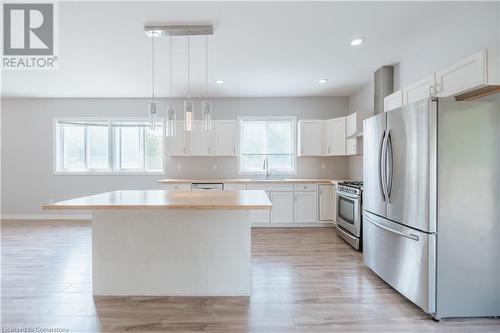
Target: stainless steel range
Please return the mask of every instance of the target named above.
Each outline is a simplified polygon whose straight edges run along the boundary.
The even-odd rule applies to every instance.
[[[336,188],[337,216],[337,234],[350,245],[357,250],[361,250],[362,211],[362,181],[345,181],[338,184]]]

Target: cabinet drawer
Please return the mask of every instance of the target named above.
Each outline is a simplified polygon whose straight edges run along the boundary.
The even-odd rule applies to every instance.
[[[166,185],[166,189],[168,190],[181,191],[190,191],[191,189],[191,184],[172,184],[170,185]]]
[[[260,190],[278,192],[289,191],[293,191],[293,187],[292,185],[282,184],[248,184],[247,187],[248,190]]]
[[[224,190],[244,190],[246,189],[246,185],[244,184],[224,184]]]
[[[315,184],[295,184],[294,187],[294,191],[316,191],[317,189],[317,185]]]
[[[269,186],[264,184],[248,184],[246,187],[247,190],[261,190],[268,191]]]
[[[288,185],[284,184],[282,185],[268,185],[269,191],[279,192],[286,191],[293,191],[293,187],[292,185]]]

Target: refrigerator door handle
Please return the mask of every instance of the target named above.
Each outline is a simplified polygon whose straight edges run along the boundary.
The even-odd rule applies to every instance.
[[[390,204],[391,200],[391,199],[393,180],[393,176],[394,172],[393,167],[393,148],[392,141],[391,130],[388,130],[387,135],[387,141],[386,145],[387,145],[386,149],[388,153],[387,156],[387,160],[389,163],[386,162],[386,167],[388,171],[388,176],[386,188],[387,194],[387,200]]]
[[[390,232],[409,239],[419,242],[419,238],[418,235],[412,234],[407,234],[383,225],[376,222],[364,215],[364,219],[365,218],[372,224],[380,228]]]
[[[384,203],[387,199],[387,193],[386,170],[386,155],[387,133],[385,129],[382,134],[382,136],[379,151],[379,181],[380,187],[382,194]]]

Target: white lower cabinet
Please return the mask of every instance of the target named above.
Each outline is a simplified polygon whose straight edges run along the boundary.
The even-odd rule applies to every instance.
[[[171,185],[166,185],[165,189],[167,190],[176,191],[190,191],[191,189],[191,184],[169,184]]]
[[[293,223],[294,216],[293,215],[293,210],[292,208],[294,203],[293,198],[293,192],[270,192],[269,197],[272,204],[270,223]]]
[[[313,223],[317,222],[317,191],[311,191],[309,192],[294,192],[294,223]]]
[[[336,221],[336,208],[335,199],[336,201],[335,187],[334,185],[326,184],[321,184],[318,186],[319,190],[319,221]]]
[[[224,184],[224,190],[244,190],[246,189],[246,185],[244,184]]]
[[[265,223],[269,223],[270,221],[270,211],[266,210],[251,210],[253,211],[249,211],[250,222],[260,224]],[[247,190],[264,190],[268,196],[269,198],[269,186],[264,185],[248,184],[246,187]]]

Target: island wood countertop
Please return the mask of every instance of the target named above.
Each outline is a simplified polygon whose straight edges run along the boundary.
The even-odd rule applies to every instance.
[[[221,183],[234,184],[238,183],[245,184],[275,183],[306,183],[329,184],[335,184],[344,180],[328,179],[304,179],[300,178],[292,179],[294,178],[276,179],[253,179],[237,178],[231,179],[215,178],[213,179],[163,179],[158,181],[158,183],[167,184],[180,184],[203,183]]]
[[[157,190],[119,190],[58,202],[51,204],[44,205],[43,209],[76,210],[115,209],[175,209],[198,210],[270,210],[272,205],[265,192],[261,190],[221,191],[179,191]]]

